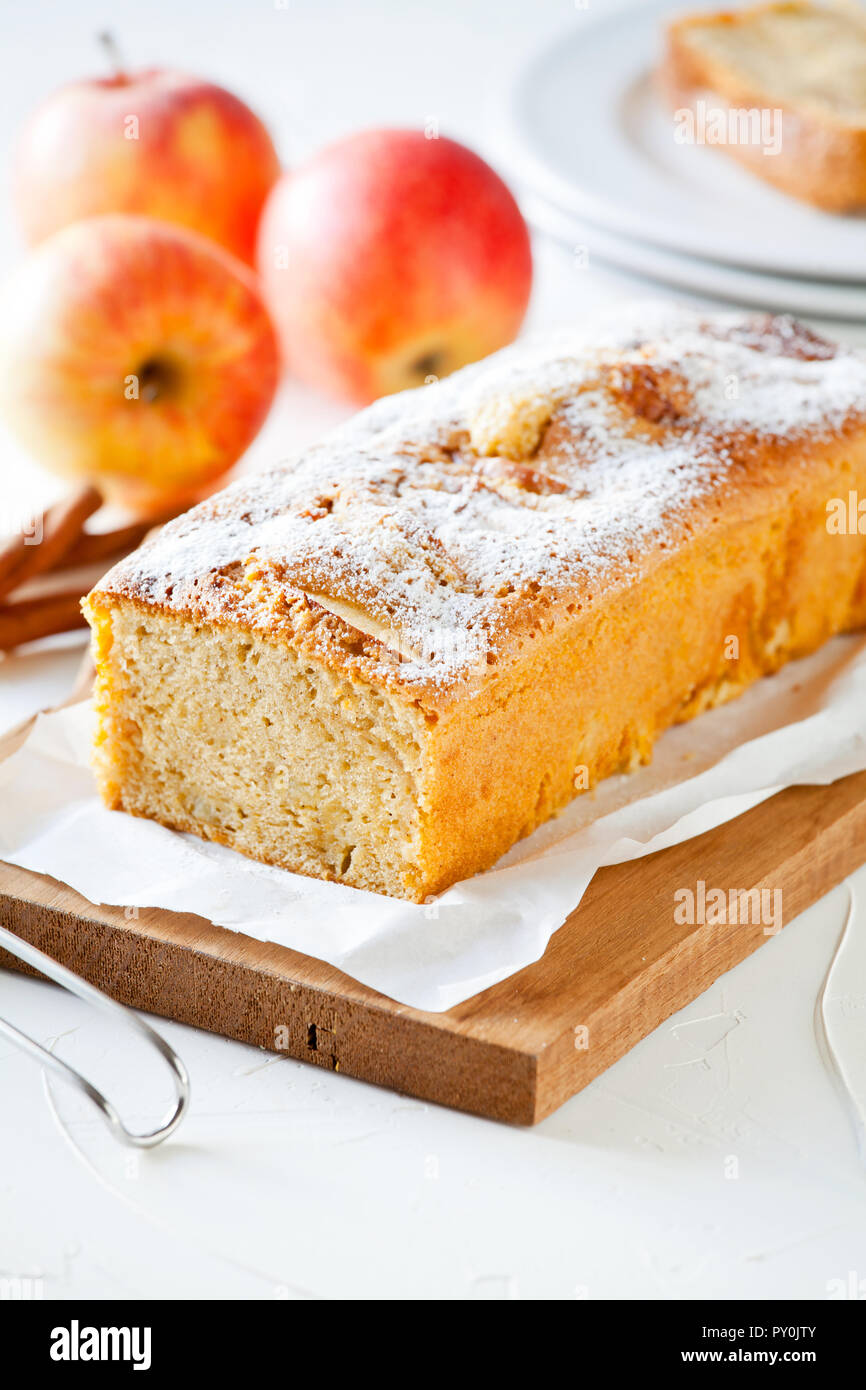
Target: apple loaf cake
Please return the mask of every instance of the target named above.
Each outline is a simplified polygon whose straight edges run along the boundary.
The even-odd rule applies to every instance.
[[[105,803],[290,870],[418,902],[493,864],[509,847],[599,779],[647,761],[661,731],[735,696],[756,679],[866,620],[866,534],[838,520],[866,490],[866,355],[835,345],[788,318],[640,305],[592,328],[524,341],[443,381],[379,401],[321,444],[280,467],[241,480],[182,516],[109,572],[85,602],[98,666],[96,769]]]

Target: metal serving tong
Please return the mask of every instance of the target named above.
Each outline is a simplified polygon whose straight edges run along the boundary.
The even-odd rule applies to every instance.
[[[178,1128],[187,1109],[190,1095],[189,1077],[185,1065],[169,1044],[151,1027],[134,1013],[37,948],[0,925],[0,946],[10,954],[30,965],[77,996],[143,1036],[162,1056],[172,1072],[177,1099],[173,1111],[158,1128],[139,1135],[129,1130],[108,1098],[77,1071],[6,1020],[0,1017],[0,1033],[44,1067],[86,1096],[98,1108],[119,1142],[138,1148],[151,1148],[161,1143]]]

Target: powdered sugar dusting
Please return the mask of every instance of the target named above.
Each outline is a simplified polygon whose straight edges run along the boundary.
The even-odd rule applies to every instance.
[[[366,643],[361,654],[370,675],[393,670],[393,650],[400,649],[400,682],[447,685],[497,657],[507,640],[552,605],[589,601],[610,584],[628,582],[650,547],[672,545],[690,532],[695,504],[723,486],[727,472],[753,455],[757,445],[832,435],[866,417],[866,355],[834,347],[789,319],[731,314],[708,316],[669,306],[642,306],[579,330],[526,340],[438,384],[379,402],[301,458],[239,483],[165,528],[158,537],[112,571],[100,588],[214,619],[273,629],[276,614],[294,622],[309,593],[355,605],[382,628],[384,639]]]

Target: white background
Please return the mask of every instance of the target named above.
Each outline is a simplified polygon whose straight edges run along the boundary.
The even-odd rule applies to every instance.
[[[822,1297],[866,1277],[866,1187],[853,1130],[817,1051],[813,1007],[845,919],[848,891],[840,887],[539,1127],[523,1132],[438,1109],[315,1068],[167,1023],[159,1025],[185,1058],[193,1078],[190,1121],[163,1149],[136,1157],[119,1148],[71,1093],[45,1083],[32,1063],[0,1041],[0,1295],[31,1279],[43,1296],[296,1298],[303,1297],[569,1298]],[[285,162],[296,161],[324,141],[365,124],[439,121],[442,132],[488,148],[492,97],[534,47],[582,16],[571,0],[378,0],[290,0],[281,8],[266,0],[118,0],[62,6],[4,2],[0,43],[0,177],[8,188],[8,152],[23,116],[60,82],[101,68],[93,34],[110,24],[131,66],[169,63],[221,80],[247,98],[271,125]],[[152,1117],[167,1093],[159,1064],[61,990],[0,973],[0,1011],[104,1084],[130,1119]],[[614,297],[655,292],[591,262],[587,270],[560,248],[538,243],[534,325],[571,319]],[[65,652],[32,652],[0,664],[0,728],[62,694],[82,650],[76,638]],[[290,383],[249,460],[272,459],[315,437],[346,411]],[[0,437],[0,504],[11,507],[50,494],[54,487]],[[0,206],[0,251],[8,264],[20,253],[7,199]]]

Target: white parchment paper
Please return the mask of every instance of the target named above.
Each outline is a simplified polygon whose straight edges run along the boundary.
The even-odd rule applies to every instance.
[[[866,637],[837,638],[818,653],[750,689],[740,700],[668,732],[658,743],[653,764],[631,775],[611,778],[509,852],[492,871],[458,885],[427,905],[417,906],[257,864],[232,851],[102,807],[88,766],[91,713],[87,703],[39,717],[24,745],[0,764],[0,859],[54,876],[93,902],[193,912],[226,927],[324,959],[355,978],[408,1005],[434,1011],[446,1009],[541,957],[552,934],[579,902],[598,866],[635,858],[699,834],[738,815],[789,784],[829,782],[866,767]]]

